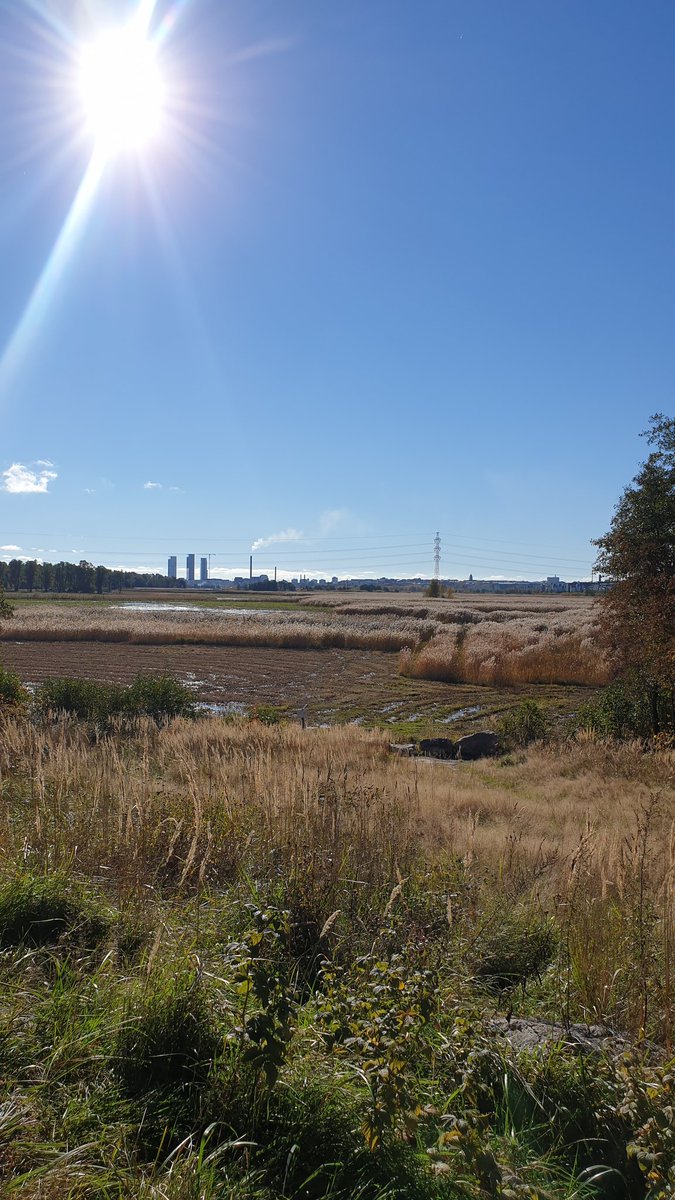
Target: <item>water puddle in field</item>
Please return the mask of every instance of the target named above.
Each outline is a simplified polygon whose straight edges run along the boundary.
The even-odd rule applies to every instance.
[[[439,719],[439,723],[449,724],[468,716],[472,716],[480,712],[483,706],[476,705],[457,710],[453,713],[444,718]]]
[[[247,617],[252,615],[256,617],[278,617],[278,612],[273,612],[257,609],[244,610],[240,607],[211,606],[199,604],[176,604],[168,602],[142,602],[138,601],[109,605],[111,609],[164,614],[169,612],[188,613],[194,616],[210,615]]]
[[[244,716],[248,715],[248,707],[240,702],[233,701],[225,703],[217,703],[199,702],[196,706],[199,712],[213,716]]]

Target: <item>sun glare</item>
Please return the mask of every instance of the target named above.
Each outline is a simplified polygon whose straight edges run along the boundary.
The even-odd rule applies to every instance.
[[[107,155],[141,147],[157,133],[161,124],[164,101],[164,88],[152,44],[133,27],[106,32],[95,42],[84,49],[81,58],[79,84],[88,127],[99,149]]]

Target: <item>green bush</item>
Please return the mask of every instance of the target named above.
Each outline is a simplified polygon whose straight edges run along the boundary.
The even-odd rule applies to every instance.
[[[23,687],[19,678],[15,673],[6,670],[0,666],[0,707],[5,706],[14,706],[22,704],[27,698],[27,693]]]
[[[272,725],[281,723],[283,719],[283,711],[277,707],[272,705],[259,704],[253,707],[251,715],[252,719],[256,720],[266,725]]]
[[[550,723],[548,715],[536,701],[529,699],[523,701],[504,715],[499,722],[499,732],[503,743],[511,747],[524,746],[536,740],[543,740],[548,734]]]
[[[155,677],[139,675],[126,692],[125,699],[127,712],[133,715],[146,715],[152,717],[159,723],[179,716],[192,718],[196,716],[197,710],[193,694],[188,687],[169,675]]]
[[[37,711],[43,715],[65,712],[83,720],[93,721],[99,723],[121,714],[124,710],[124,689],[111,684],[103,684],[88,680],[64,678],[46,680],[36,691],[34,703]]]
[[[637,683],[628,680],[617,682],[604,689],[595,699],[579,708],[575,722],[575,728],[592,731],[603,737],[620,739],[651,737],[654,728],[653,709],[648,692]],[[656,705],[657,712],[662,712],[662,726],[667,728],[671,698],[657,688],[651,699]]]
[[[129,687],[86,680],[66,678],[48,680],[36,691],[35,702],[36,711],[45,716],[62,712],[68,713],[82,720],[90,721],[104,728],[119,719],[149,716],[158,723],[179,716],[194,718],[198,713],[192,692],[185,685],[169,676],[152,677],[139,675]]]
[[[0,945],[7,946],[22,943],[37,945],[53,942],[66,935],[89,945],[95,945],[104,938],[110,928],[110,917],[104,906],[84,887],[63,873],[39,875],[24,870],[0,884]]]

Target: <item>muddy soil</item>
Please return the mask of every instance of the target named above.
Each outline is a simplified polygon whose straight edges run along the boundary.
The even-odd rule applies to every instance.
[[[360,650],[305,650],[258,647],[193,646],[84,642],[5,642],[0,649],[0,660],[6,668],[16,672],[25,683],[36,684],[53,677],[74,677],[129,684],[138,673],[171,674],[190,685],[201,702],[230,707],[272,704],[297,714],[304,709],[312,723],[350,720],[392,728],[399,740],[411,736],[446,735],[450,724],[453,737],[481,726],[526,695],[535,695],[561,711],[571,709],[584,693],[584,689],[536,686],[520,689],[500,689],[408,679],[398,674],[398,654]]]

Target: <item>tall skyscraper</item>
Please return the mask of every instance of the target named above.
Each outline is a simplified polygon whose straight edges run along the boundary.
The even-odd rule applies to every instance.
[[[207,557],[201,557],[200,562],[200,581],[204,582],[208,581],[208,561]]]
[[[188,586],[194,584],[195,580],[195,554],[193,553],[187,555],[186,561],[187,579]]]
[[[168,558],[168,571],[167,573],[169,578],[173,579],[177,579],[177,556],[173,555]]]

